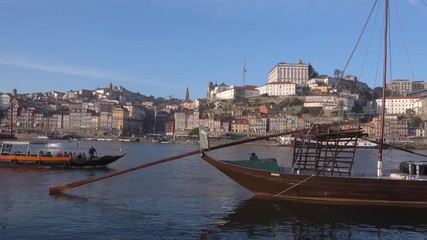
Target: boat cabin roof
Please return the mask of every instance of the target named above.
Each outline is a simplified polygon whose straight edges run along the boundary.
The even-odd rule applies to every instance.
[[[27,141],[3,141],[2,144],[17,145],[28,145],[31,143]]]

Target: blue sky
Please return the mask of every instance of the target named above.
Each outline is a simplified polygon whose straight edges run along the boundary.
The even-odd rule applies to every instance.
[[[246,84],[260,86],[266,83],[269,70],[280,62],[294,63],[299,59],[312,65],[318,73],[332,75],[335,69],[343,69],[372,6],[375,0],[302,0],[296,1],[284,0],[0,0],[0,92],[9,92],[15,87],[20,93],[90,89],[107,86],[110,82],[136,92],[157,97],[173,97],[184,98],[186,87],[190,87],[190,98],[205,98],[208,82],[242,85],[242,70],[245,57],[247,70]],[[392,78],[427,80],[426,58],[427,54],[427,32],[425,28],[427,21],[427,0],[391,0],[392,15],[396,12],[395,1],[398,5],[400,20],[394,15],[392,22],[392,35],[397,37],[391,44],[397,49],[392,52]],[[381,28],[381,22],[377,21],[375,25],[369,25],[360,47],[346,73],[357,76],[362,81],[373,87],[383,80],[377,76],[378,49],[380,32],[372,30]],[[372,18],[382,18],[375,11]],[[368,47],[373,53],[366,55]]]

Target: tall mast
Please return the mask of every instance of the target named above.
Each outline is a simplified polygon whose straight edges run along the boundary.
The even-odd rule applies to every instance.
[[[10,117],[10,134],[13,135],[13,103],[14,93],[12,93],[10,99],[10,108],[11,112]]]
[[[384,43],[383,76],[382,102],[381,115],[381,126],[380,128],[381,132],[379,142],[378,164],[377,165],[377,176],[380,177],[382,176],[382,147],[384,139],[385,117],[385,101],[386,93],[387,71],[387,52],[388,48],[387,41],[388,32],[389,14],[389,0],[385,0],[385,14],[384,35]]]

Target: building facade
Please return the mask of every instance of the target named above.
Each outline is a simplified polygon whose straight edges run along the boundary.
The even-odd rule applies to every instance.
[[[394,97],[389,97],[385,99],[385,104],[386,114],[406,114],[411,113],[418,114],[420,111],[422,107],[422,97],[410,96],[392,96]],[[380,114],[382,113],[382,107],[383,103],[382,99],[376,99],[377,109],[377,113]]]
[[[304,104],[304,107],[323,107],[323,109],[328,110],[340,110],[347,111],[351,110],[354,106],[355,101],[353,97],[351,96],[321,95],[314,95],[312,96],[306,96]]]
[[[296,94],[296,84],[291,82],[270,82],[272,83],[267,83],[267,84],[258,88],[259,93],[260,95],[264,94],[268,94],[270,96],[291,96]]]
[[[0,109],[8,109],[10,106],[10,95],[5,93],[4,94],[0,94]]]
[[[392,80],[386,86],[391,96],[403,96],[412,92],[418,91],[424,89],[424,82],[422,81],[401,80]]]
[[[311,65],[303,63],[300,59],[296,64],[286,63],[282,62],[277,64],[276,66],[272,68],[268,74],[268,83],[281,82],[290,82],[294,83],[298,85],[305,85],[310,79],[313,72]]]

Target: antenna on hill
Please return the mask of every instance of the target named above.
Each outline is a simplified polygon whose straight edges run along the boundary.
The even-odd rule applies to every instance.
[[[245,86],[246,78],[246,58],[244,59],[243,72],[243,86]]]

